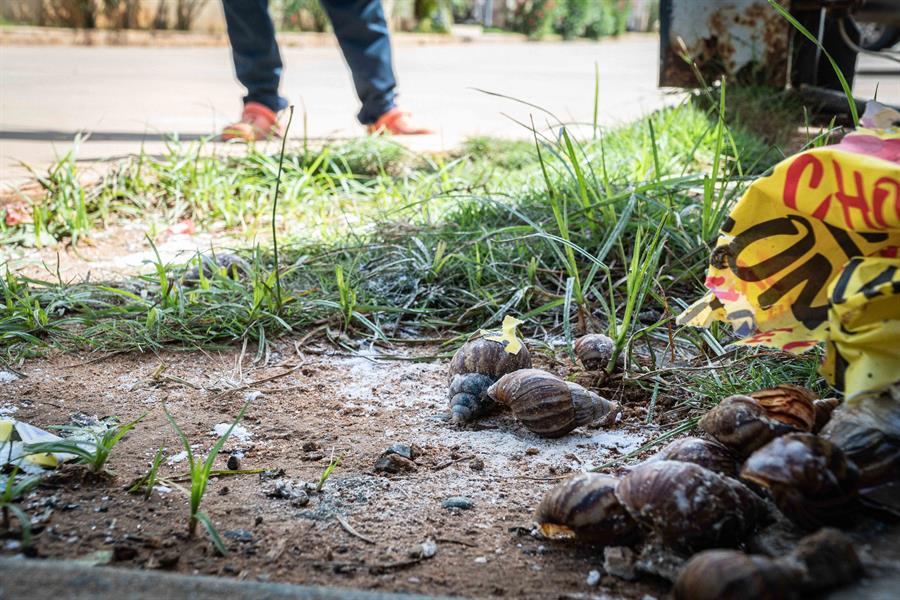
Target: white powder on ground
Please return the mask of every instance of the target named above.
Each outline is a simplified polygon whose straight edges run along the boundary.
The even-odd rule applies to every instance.
[[[505,467],[510,460],[519,460],[528,448],[536,448],[540,451],[533,458],[534,463],[569,467],[575,470],[589,469],[637,448],[648,439],[646,434],[625,429],[588,430],[581,428],[559,439],[544,439],[526,430],[508,412],[482,419],[478,424],[489,428],[482,429],[458,427],[446,420],[447,387],[446,364],[397,361],[378,361],[359,357],[350,359],[327,359],[326,365],[343,375],[335,385],[335,391],[344,400],[344,408],[361,408],[368,414],[383,410],[396,411],[394,426],[384,431],[386,437],[426,446],[458,446],[461,453],[478,455],[488,466]]]
[[[252,435],[246,428],[240,425],[235,425],[230,434],[230,439],[233,438],[237,439],[242,442],[248,442],[252,436]],[[211,434],[220,437],[224,436],[231,426],[231,423],[219,423],[214,426]]]

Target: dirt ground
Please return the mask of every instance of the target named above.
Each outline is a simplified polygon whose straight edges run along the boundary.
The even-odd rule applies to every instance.
[[[65,424],[77,413],[130,420],[149,410],[145,419],[116,447],[109,465],[116,477],[85,477],[83,468],[65,466],[22,502],[37,523],[35,545],[38,557],[83,558],[103,550],[113,550],[113,564],[131,568],[159,568],[248,579],[475,597],[663,597],[665,584],[629,583],[604,575],[597,586],[587,585],[589,571],[602,571],[603,556],[599,548],[549,542],[531,535],[531,516],[544,492],[569,471],[599,464],[638,447],[652,432],[640,431],[636,410],[611,429],[579,429],[560,440],[545,440],[528,433],[507,414],[492,416],[467,429],[452,425],[446,417],[446,362],[376,361],[366,353],[337,355],[323,346],[284,339],[276,343],[266,365],[252,366],[253,351],[248,350],[239,364],[240,350],[116,355],[99,360],[94,356],[69,354],[25,362],[18,380],[7,374],[0,385],[0,413],[42,427]],[[230,453],[241,453],[241,469],[266,469],[270,473],[237,475],[212,479],[202,507],[212,518],[231,551],[227,558],[216,555],[206,535],[187,538],[187,497],[176,489],[156,488],[149,500],[126,491],[127,484],[145,472],[157,448],[166,447],[161,476],[169,479],[188,472],[179,443],[161,408],[164,401],[200,453],[205,453],[236,414],[246,399],[253,399],[240,429],[228,442],[216,468],[224,468]],[[277,482],[317,482],[333,451],[342,460],[319,494],[311,492],[306,506],[270,496]],[[422,450],[413,472],[398,474],[377,473],[373,467],[383,450],[394,443],[417,444]],[[442,508],[443,500],[461,495],[473,502],[471,509]],[[428,539],[437,545],[432,558],[414,557]],[[18,541],[6,539],[3,554],[18,553]],[[162,377],[153,378],[161,364],[167,365]]]

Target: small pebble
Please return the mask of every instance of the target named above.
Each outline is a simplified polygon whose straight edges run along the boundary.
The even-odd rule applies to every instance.
[[[486,557],[482,556],[481,556],[474,559],[474,562],[478,564],[486,564],[488,561]]]
[[[586,584],[591,587],[595,586],[599,584],[601,577],[601,573],[597,570],[591,570],[588,574],[586,580]]]
[[[225,537],[241,542],[249,542],[253,540],[253,534],[247,530],[239,529],[234,530],[228,530],[223,533]]]
[[[375,471],[390,473],[398,473],[412,471],[416,471],[416,464],[410,459],[404,457],[399,454],[391,453],[386,453],[381,455],[374,465]]]
[[[633,551],[630,548],[624,547],[606,547],[604,550],[604,569],[611,575],[626,580],[631,581],[637,578],[635,567],[636,558]]]
[[[525,450],[525,454],[528,455],[536,455],[540,453],[540,450],[536,447],[530,447]]]
[[[226,466],[228,470],[239,470],[241,467],[240,460],[238,456],[234,454],[229,456]]]
[[[452,508],[456,508],[464,510],[472,509],[474,507],[474,503],[470,498],[459,496],[457,497],[449,497],[442,502],[442,507],[446,509]]]

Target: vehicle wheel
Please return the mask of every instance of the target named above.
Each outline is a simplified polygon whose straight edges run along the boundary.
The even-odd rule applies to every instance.
[[[891,47],[900,40],[900,28],[880,23],[860,23],[854,21],[860,32],[860,46],[864,49],[872,51],[879,51]]]

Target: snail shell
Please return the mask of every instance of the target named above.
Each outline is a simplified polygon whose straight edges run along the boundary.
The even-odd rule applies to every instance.
[[[487,395],[486,391],[498,378],[517,369],[530,368],[532,363],[529,352],[524,344],[516,354],[507,353],[503,343],[479,337],[463,344],[454,355],[450,364],[449,404],[452,421],[457,422],[471,421],[489,411],[493,406],[493,402]]]
[[[750,396],[766,409],[768,416],[791,426],[799,431],[810,432],[815,422],[815,413],[814,402],[816,395],[811,391],[803,387],[787,384],[782,384],[775,387],[761,390],[751,393]]]
[[[557,539],[575,538],[605,545],[630,543],[635,540],[638,534],[637,524],[619,502],[615,495],[618,479],[608,475],[585,473],[571,478],[555,486],[545,494],[535,514],[535,520],[544,536]]]
[[[778,436],[797,431],[793,426],[775,418],[755,399],[749,396],[736,395],[725,398],[698,422],[701,428],[718,441],[734,451],[740,457],[745,457]]]
[[[900,479],[900,403],[885,393],[878,396],[864,398],[858,403],[835,412],[831,420],[821,431],[821,436],[838,446],[860,469],[860,483],[863,488]]]
[[[674,597],[678,600],[779,600],[797,598],[799,594],[798,582],[805,572],[801,566],[787,561],[778,561],[762,555],[748,555],[735,550],[708,550],[697,554],[690,559],[679,574],[674,586]]]
[[[202,265],[202,272],[204,277],[208,279],[213,277],[223,269],[226,277],[237,280],[249,277],[250,269],[249,263],[240,257],[230,253],[220,252],[213,255],[200,255],[200,265],[196,265],[187,270],[182,277],[183,283],[196,285],[200,280],[200,270]]]
[[[510,407],[515,417],[527,428],[540,436],[552,438],[563,436],[577,427],[600,421],[606,423],[614,420],[618,410],[618,404],[605,399],[575,383],[565,381],[547,372],[537,369],[522,369],[503,376],[488,389],[488,395],[496,401]]]
[[[821,431],[830,420],[832,415],[835,410],[842,403],[839,399],[832,397],[831,398],[817,399],[813,402],[815,414],[815,422],[812,429],[813,434]]]
[[[848,584],[856,580],[861,576],[863,569],[861,562],[849,538],[839,530],[831,528],[822,528],[817,532],[801,539],[789,558],[803,565],[806,572],[803,582],[804,589],[808,591],[817,591]]]
[[[786,517],[802,528],[815,529],[826,523],[840,523],[856,505],[859,473],[855,465],[847,460],[840,448],[823,438],[808,433],[793,433],[775,439],[746,459],[739,476],[743,479],[761,485],[770,492],[776,505]]]
[[[737,477],[738,465],[735,457],[728,448],[717,442],[695,437],[686,437],[672,442],[666,446],[649,460],[671,460],[696,464],[705,468],[730,477]]]
[[[592,371],[606,369],[613,355],[615,344],[611,338],[602,334],[588,334],[577,339],[574,343],[574,352],[586,370]]]
[[[615,494],[634,519],[656,532],[668,546],[689,550],[736,545],[754,529],[764,510],[763,502],[742,483],[692,463],[663,460],[641,464],[621,479]]]

